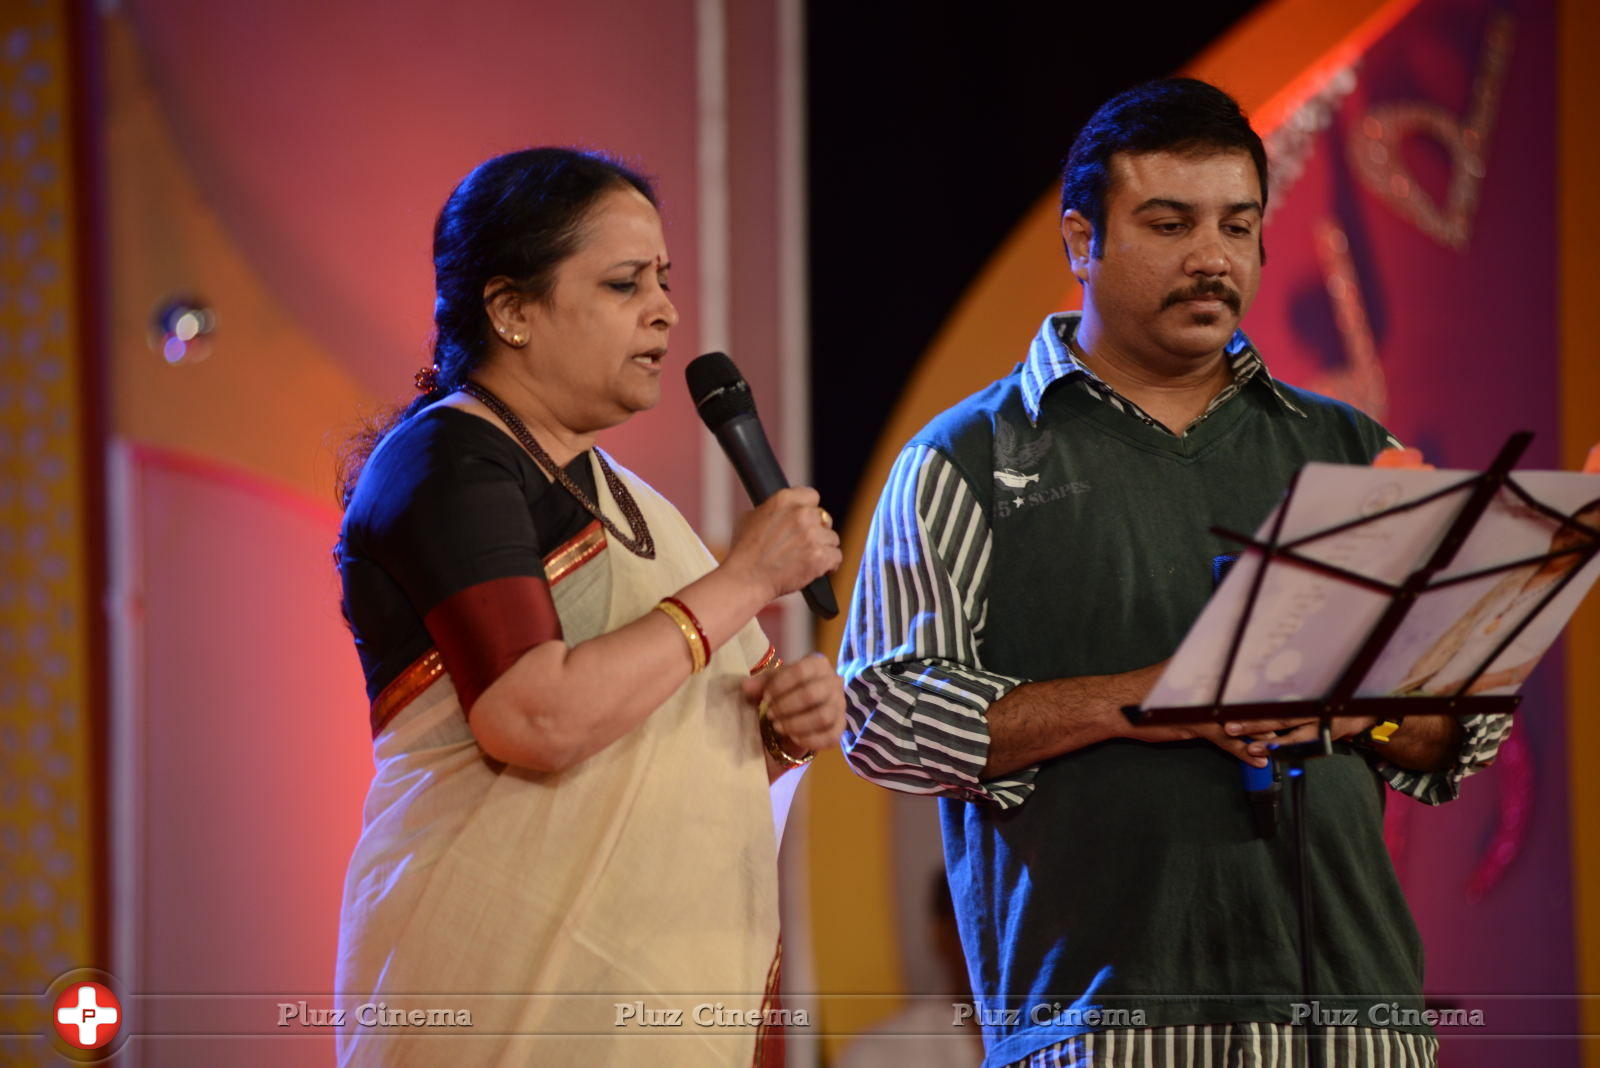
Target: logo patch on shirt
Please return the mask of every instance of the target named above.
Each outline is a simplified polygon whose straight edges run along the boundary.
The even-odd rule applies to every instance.
[[[1003,518],[1027,506],[1045,503],[1088,491],[1089,486],[1087,482],[1075,481],[1048,487],[1040,485],[1041,475],[1038,471],[1028,472],[1040,466],[1052,447],[1052,432],[1044,429],[1034,441],[1024,443],[1014,428],[1003,422],[997,426],[994,443],[994,459],[997,466],[993,473],[997,488],[995,508],[997,517]]]
[[[1039,481],[1040,473],[1027,474],[1027,470],[1038,466],[1051,447],[1052,437],[1050,430],[1045,430],[1033,441],[1025,444],[1019,441],[1017,432],[1009,425],[1003,422],[997,427],[994,445],[994,458],[997,466],[992,475],[1002,489],[1011,491],[1018,496],[1030,485]]]

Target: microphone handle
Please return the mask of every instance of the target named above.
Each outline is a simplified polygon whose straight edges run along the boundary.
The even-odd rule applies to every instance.
[[[781,490],[787,488],[789,484],[770,445],[759,418],[752,414],[734,416],[717,429],[716,435],[753,503],[758,506]]]
[[[1277,826],[1281,792],[1278,766],[1273,758],[1266,768],[1258,768],[1246,761],[1241,760],[1245,791],[1249,801],[1258,835],[1263,838],[1274,838]]]
[[[764,432],[758,416],[747,413],[730,419],[715,430],[715,435],[734,467],[752,502],[758,506],[779,491],[788,488],[789,484]],[[806,604],[815,615],[825,619],[835,618],[839,611],[835,597],[826,575],[821,575],[800,590]]]
[[[1249,801],[1258,835],[1263,838],[1273,838],[1276,831],[1281,792],[1279,768],[1275,760],[1270,760],[1267,768],[1258,768],[1241,758],[1244,788]],[[1239,558],[1239,552],[1214,557],[1212,563],[1213,589],[1220,585]]]

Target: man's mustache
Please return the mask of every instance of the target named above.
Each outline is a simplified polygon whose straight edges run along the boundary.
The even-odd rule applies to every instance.
[[[1203,280],[1188,288],[1170,293],[1165,297],[1162,306],[1162,311],[1188,300],[1213,298],[1221,300],[1237,315],[1241,313],[1241,300],[1239,295],[1221,282],[1216,280]]]

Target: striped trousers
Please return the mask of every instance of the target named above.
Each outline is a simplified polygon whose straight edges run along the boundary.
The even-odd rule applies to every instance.
[[[1006,1068],[1306,1068],[1312,1063],[1306,1028],[1285,1024],[1247,1022],[1243,1023],[1107,1030],[1077,1036],[1038,1051]],[[1322,1068],[1434,1068],[1437,1038],[1378,1028],[1350,1027],[1318,1028],[1315,1039],[1323,1048]]]

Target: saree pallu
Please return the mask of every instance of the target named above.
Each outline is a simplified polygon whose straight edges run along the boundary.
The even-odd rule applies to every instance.
[[[340,1065],[538,1065],[648,1063],[653,1066],[750,1065],[778,940],[777,841],[758,723],[738,687],[771,648],[753,620],[637,728],[572,768],[549,775],[504,765],[486,757],[473,738],[448,675],[440,672],[382,726],[374,741],[375,772],[345,884],[336,985]],[[569,645],[626,625],[716,564],[677,510],[635,476],[613,463],[640,506],[657,545],[654,561],[576,539],[546,560],[555,603]],[[602,509],[624,530],[626,523],[597,471]]]

